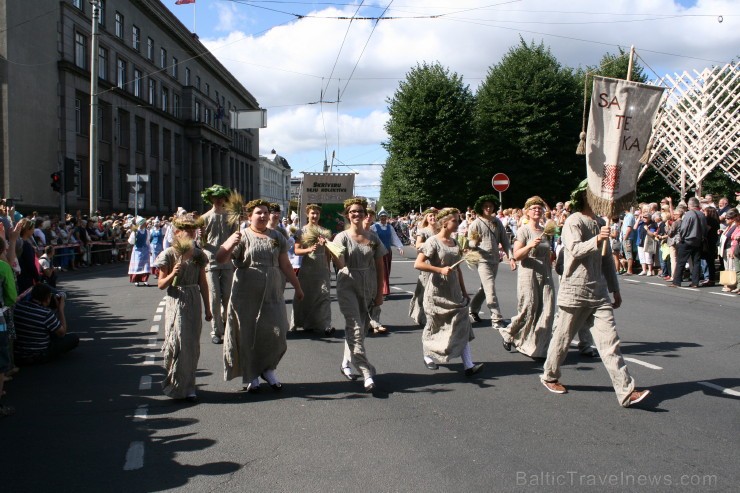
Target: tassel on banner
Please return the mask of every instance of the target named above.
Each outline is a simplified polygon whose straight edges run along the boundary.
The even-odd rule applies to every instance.
[[[644,153],[638,162],[646,165],[648,164],[650,160],[650,156],[652,148],[652,143],[650,140],[647,145]]]
[[[580,140],[576,150],[576,155],[585,155],[586,153],[586,132],[582,131],[580,134]]]

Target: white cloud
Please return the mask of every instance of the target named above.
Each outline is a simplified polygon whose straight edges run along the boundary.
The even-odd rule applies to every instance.
[[[242,14],[234,3],[222,2],[217,2],[212,4],[212,8],[216,8],[218,21],[215,27],[216,30],[222,32],[229,32],[235,30],[237,26],[245,21],[247,17],[246,15]]]
[[[740,3],[735,0],[699,0],[688,9],[671,0],[615,0],[604,4],[585,0],[525,1],[466,11],[491,4],[490,0],[447,0],[450,7],[430,6],[428,0],[405,0],[403,5],[392,6],[385,16],[403,17],[458,12],[435,19],[381,20],[364,48],[373,27],[373,21],[353,21],[347,34],[348,20],[304,18],[271,29],[255,37],[233,29],[244,6],[220,3],[220,27],[232,26],[227,35],[202,41],[268,110],[268,128],[260,132],[262,149],[275,148],[292,162],[291,153],[323,155],[326,149],[347,149],[357,145],[379,145],[386,137],[383,126],[387,119],[387,102],[410,69],[419,63],[437,61],[462,76],[474,91],[489,69],[522,38],[526,41],[544,42],[563,65],[577,67],[596,65],[604,54],[634,44],[649,77],[679,71],[697,69],[730,60],[740,53]],[[312,16],[351,16],[357,7],[328,8],[312,12]],[[337,142],[337,106],[325,103],[322,115],[320,106],[306,104],[318,101],[324,87],[324,100],[334,101],[347,85],[339,106],[339,138]],[[379,15],[381,9],[362,9],[359,15]],[[327,80],[336,61],[332,81]],[[717,15],[723,15],[723,23],[718,22]]]

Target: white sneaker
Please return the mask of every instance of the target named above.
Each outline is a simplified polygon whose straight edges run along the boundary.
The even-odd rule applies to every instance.
[[[646,271],[642,271],[637,275],[640,276],[645,276],[647,275]]]

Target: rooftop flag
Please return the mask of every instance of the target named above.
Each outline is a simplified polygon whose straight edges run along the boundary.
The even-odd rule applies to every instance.
[[[196,0],[176,0],[175,5],[180,5],[191,4],[195,3]]]

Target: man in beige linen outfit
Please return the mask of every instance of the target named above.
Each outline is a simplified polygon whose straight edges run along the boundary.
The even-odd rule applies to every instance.
[[[609,245],[609,228],[599,224],[588,206],[584,204],[583,211],[571,215],[565,222],[562,233],[562,239],[565,249],[564,270],[558,295],[559,313],[550,344],[541,380],[548,390],[557,393],[565,393],[567,389],[559,383],[561,365],[565,359],[570,343],[580,328],[589,327],[603,364],[607,370],[621,406],[626,407],[641,401],[650,393],[646,390],[640,392],[635,390],[634,380],[629,373],[621,353],[619,339],[616,329],[613,310],[621,305],[621,298],[616,271]],[[603,241],[607,242],[607,254],[602,256],[601,247]],[[609,292],[614,295],[614,304],[610,301]]]

